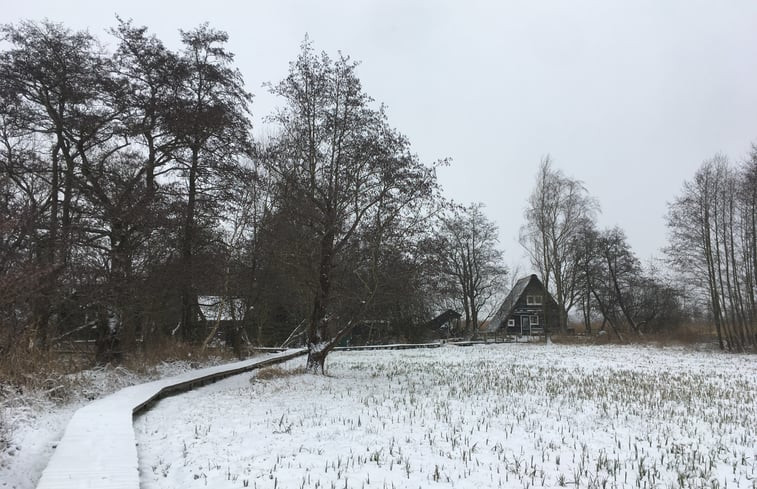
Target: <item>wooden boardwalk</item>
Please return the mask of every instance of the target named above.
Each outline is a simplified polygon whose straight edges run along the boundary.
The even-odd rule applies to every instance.
[[[89,404],[76,411],[68,425],[37,485],[37,489],[139,489],[138,458],[133,423],[133,416],[161,398],[181,392],[237,374],[288,360],[306,354],[305,348],[267,356],[261,360],[250,360],[198,370],[177,376],[126,388]]]
[[[382,350],[412,349],[435,348],[441,347],[442,343],[437,342],[433,343],[403,344],[364,345],[338,347],[334,348],[334,351],[359,351]]]

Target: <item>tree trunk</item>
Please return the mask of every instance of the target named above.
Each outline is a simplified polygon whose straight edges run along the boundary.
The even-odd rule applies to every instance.
[[[334,243],[334,229],[330,225],[321,242],[319,273],[318,281],[319,285],[314,301],[310,322],[308,326],[308,347],[309,351],[307,363],[307,370],[313,373],[324,372],[324,365],[328,350],[326,346],[329,338],[328,323],[326,319],[326,312],[330,296],[331,276],[333,265]]]
[[[47,237],[41,237],[36,259],[41,264],[42,269],[50,272],[50,278],[40,292],[33,299],[33,318],[37,347],[45,351],[48,347],[49,325],[52,306],[52,297],[55,292],[58,275],[56,268],[56,258],[58,254],[59,224],[59,204],[58,197],[60,182],[60,147],[57,143],[53,149],[50,194],[49,229]]]
[[[111,271],[109,279],[112,295],[111,299],[107,301],[113,309],[106,313],[115,314],[117,323],[110,333],[116,340],[109,343],[116,346],[125,350],[131,351],[136,343],[136,318],[134,317],[133,294],[130,289],[131,263],[131,256],[128,239],[124,226],[118,219],[114,219],[111,228],[110,238],[111,264]]]
[[[589,288],[587,286],[587,290],[583,293],[584,297],[582,299],[582,308],[585,330],[588,335],[592,335],[591,318],[591,301]]]
[[[194,310],[196,303],[196,297],[194,293],[194,262],[193,257],[195,233],[194,232],[198,169],[199,163],[199,150],[193,147],[191,159],[188,182],[188,195],[182,242],[182,263],[183,269],[181,273],[182,280],[181,291],[181,326],[182,338],[186,341],[194,340],[196,336],[194,329]]]

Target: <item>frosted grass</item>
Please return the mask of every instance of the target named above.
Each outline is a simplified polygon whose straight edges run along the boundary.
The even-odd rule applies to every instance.
[[[249,374],[164,401],[136,421],[142,483],[145,488],[188,487],[322,488],[477,487],[710,487],[757,488],[757,358],[672,348],[517,345],[491,345],[427,350],[340,352],[330,355],[327,377],[299,373],[302,359],[288,363],[280,373],[261,380]]]

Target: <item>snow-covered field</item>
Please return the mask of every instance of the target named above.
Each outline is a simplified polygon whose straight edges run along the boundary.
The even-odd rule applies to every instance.
[[[757,357],[677,348],[572,346],[511,344],[422,350],[339,352],[329,356],[328,377],[298,373],[305,360],[294,360],[273,371],[238,376],[180,396],[166,399],[136,420],[143,488],[229,487],[274,488],[560,487],[757,487]]]

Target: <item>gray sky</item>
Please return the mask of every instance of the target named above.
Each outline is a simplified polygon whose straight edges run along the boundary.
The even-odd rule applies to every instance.
[[[565,173],[581,180],[601,204],[600,226],[622,226],[639,257],[644,261],[666,244],[665,207],[701,163],[719,151],[740,162],[757,139],[757,2],[681,0],[427,1],[370,0],[332,1],[144,1],[15,0],[4,6],[2,22],[47,18],[77,29],[86,28],[104,40],[105,30],[115,24],[115,13],[148,27],[170,46],[178,45],[178,28],[189,29],[204,21],[231,34],[230,45],[249,88],[256,96],[253,107],[257,129],[276,103],[261,87],[262,82],[281,80],[307,32],[317,48],[335,55],[338,49],[363,62],[358,72],[368,94],[387,105],[391,124],[407,135],[424,162],[450,156],[455,162],[439,174],[447,195],[459,202],[484,202],[489,216],[500,226],[501,244],[510,263],[526,261],[516,237],[540,159],[548,153]]]

